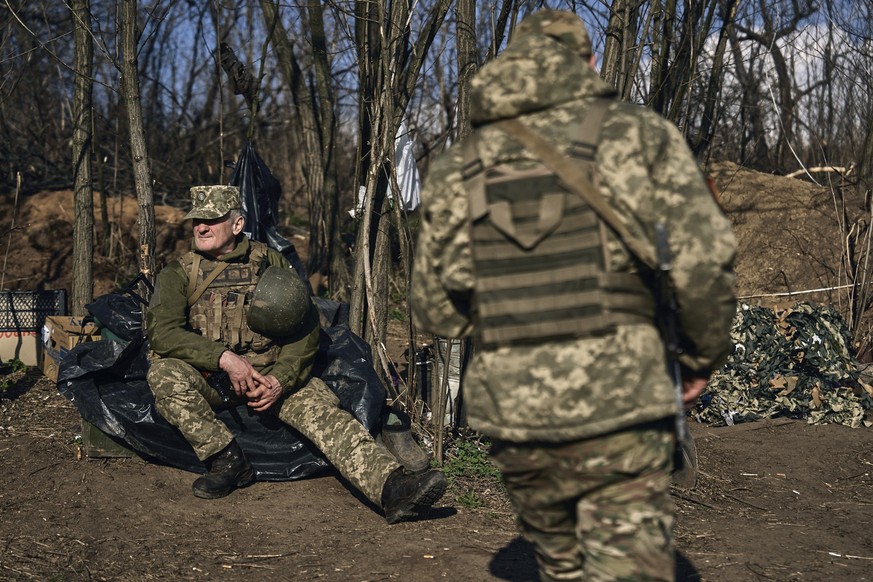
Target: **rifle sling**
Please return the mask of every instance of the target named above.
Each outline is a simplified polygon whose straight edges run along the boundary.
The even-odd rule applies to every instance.
[[[192,291],[198,275],[201,258],[200,254],[195,254],[194,261],[189,274],[189,285],[188,283],[189,294],[187,300],[189,307],[195,304],[207,289],[212,282],[228,267],[228,263],[224,262],[219,263],[197,288]]]

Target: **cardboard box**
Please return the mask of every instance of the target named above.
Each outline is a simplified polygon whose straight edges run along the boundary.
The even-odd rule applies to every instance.
[[[64,356],[74,347],[83,341],[96,341],[100,340],[99,330],[93,322],[84,323],[81,318],[66,316],[48,316],[45,321],[42,331],[41,345],[43,354],[42,369],[46,376],[56,382],[58,377],[58,368]]]
[[[6,362],[17,359],[27,366],[37,366],[39,349],[38,332],[35,330],[23,331],[0,331],[0,362]]]

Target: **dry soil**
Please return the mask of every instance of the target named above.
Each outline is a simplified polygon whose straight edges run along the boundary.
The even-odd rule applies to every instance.
[[[300,481],[256,484],[217,501],[198,500],[189,493],[193,474],[137,459],[90,459],[83,457],[76,439],[81,429],[76,411],[37,370],[5,377],[11,387],[0,393],[0,580],[140,580],[163,579],[376,581],[381,580],[534,580],[537,573],[531,548],[518,534],[504,498],[496,491],[479,492],[486,503],[475,509],[461,501],[470,485],[457,481],[437,507],[422,518],[388,526],[379,513],[331,473]],[[784,580],[856,581],[873,579],[873,541],[868,533],[873,519],[873,440],[870,430],[833,425],[813,426],[797,420],[778,419],[723,428],[692,425],[700,457],[700,480],[694,491],[675,489],[679,580],[731,581]],[[841,208],[830,189],[799,180],[759,174],[726,163],[711,168],[721,191],[720,200],[736,228],[739,250],[737,265],[739,294],[759,303],[799,299],[842,301],[839,291],[782,295],[841,284]],[[71,193],[46,192],[30,198],[13,214],[12,199],[4,199],[0,233],[9,233],[3,286],[19,290],[70,288]],[[136,205],[128,198],[125,208],[111,206],[123,227],[115,231],[113,261],[101,261],[96,270],[97,293],[107,291],[124,276],[123,257],[132,255]],[[179,253],[187,245],[178,210],[161,207],[158,257]],[[848,201],[846,217],[851,221],[864,212],[863,204]],[[396,345],[391,352],[400,354],[408,346]]]

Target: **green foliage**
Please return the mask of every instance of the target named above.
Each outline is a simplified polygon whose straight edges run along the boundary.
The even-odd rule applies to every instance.
[[[392,320],[401,321],[401,322],[406,320],[406,314],[403,310],[396,308],[389,308],[389,316]]]
[[[392,285],[389,294],[389,302],[393,304],[402,305],[406,299],[406,295],[405,290],[397,285]]]
[[[447,459],[444,465],[443,470],[449,479],[456,477],[488,478],[500,481],[501,477],[499,470],[490,460],[487,455],[486,444],[474,439],[458,439],[454,450],[447,453]]]
[[[447,450],[443,470],[447,477],[456,503],[467,508],[478,509],[493,505],[496,499],[505,499],[505,490],[499,470],[491,461],[487,453],[488,443],[478,438],[460,437],[455,440]]]
[[[292,227],[309,228],[309,220],[305,217],[298,216],[295,214],[289,212],[285,214],[285,227]]]
[[[19,380],[27,370],[28,366],[18,359],[13,359],[4,363],[0,363],[0,392],[5,392],[15,386]]]
[[[26,370],[29,367],[20,360],[16,359],[13,359],[7,362],[7,364],[10,368],[11,373],[13,373]]]
[[[473,491],[467,491],[455,497],[455,499],[458,503],[468,508],[473,509],[481,508],[484,504],[481,498]]]

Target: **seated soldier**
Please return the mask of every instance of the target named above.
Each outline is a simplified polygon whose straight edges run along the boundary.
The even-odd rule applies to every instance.
[[[204,378],[211,373],[227,372],[233,394],[257,413],[273,413],[312,442],[352,485],[383,510],[390,524],[438,501],[447,486],[443,472],[433,469],[411,474],[351,414],[339,408],[339,399],[320,379],[310,376],[320,333],[319,316],[303,284],[280,253],[244,236],[239,190],[231,186],[198,186],[191,189],[192,209],[185,218],[193,221],[193,249],[160,271],[146,316],[148,341],[157,358],[151,364],[147,379],[154,396],[157,410],[182,433],[209,470],[193,482],[193,495],[203,498],[220,498],[254,481],[254,470],[228,427],[216,417],[213,408],[224,403],[221,394]]]

